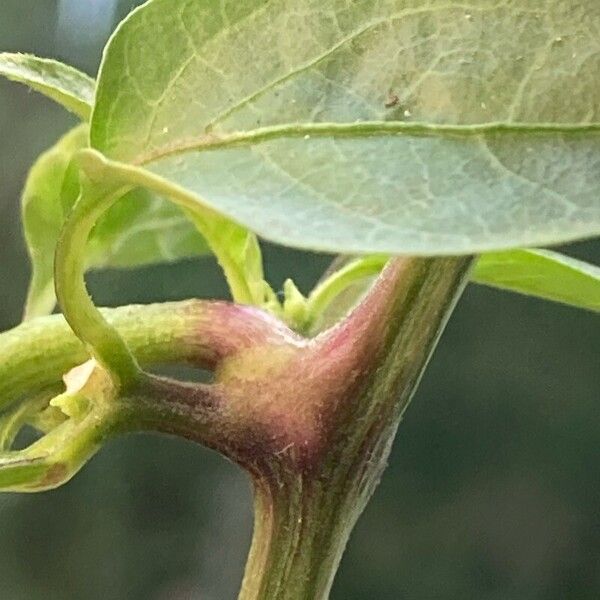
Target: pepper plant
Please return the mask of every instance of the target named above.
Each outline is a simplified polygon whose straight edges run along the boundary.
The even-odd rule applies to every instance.
[[[399,423],[449,316],[469,280],[592,310],[600,310],[600,269],[541,247],[592,237],[600,232],[600,50],[597,33],[600,15],[598,0],[525,0],[518,2],[435,0],[150,0],[129,14],[109,39],[96,80],[59,62],[22,54],[0,53],[0,73],[46,95],[80,117],[82,122],[42,155],[31,170],[23,196],[23,224],[34,270],[21,326],[0,335],[0,489],[25,493],[46,490],[66,483],[109,438],[133,431],[153,431],[187,438],[219,452],[249,472],[255,491],[255,531],[241,592],[241,599],[326,599],[349,534],[381,477]],[[198,300],[101,310],[87,294],[84,277],[88,268],[125,267],[171,260],[213,252],[230,287],[232,302]],[[278,292],[264,278],[259,237],[284,245],[340,255],[307,297],[289,279]],[[187,363],[211,370],[212,381],[200,384],[156,376],[149,371],[154,363]],[[25,449],[14,449],[14,440],[25,425],[39,430],[40,437]],[[50,315],[58,303],[63,315]]]

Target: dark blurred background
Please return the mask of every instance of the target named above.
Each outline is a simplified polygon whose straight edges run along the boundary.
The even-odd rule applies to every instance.
[[[354,533],[335,584],[333,600],[427,600],[436,599],[529,600],[596,599],[600,597],[600,330],[598,316],[470,285],[452,321],[400,430],[384,480]],[[246,476],[214,454],[179,440],[139,435],[110,443],[68,486],[53,492],[33,496],[0,494],[0,600],[234,600],[239,584],[251,531],[251,498]],[[0,83],[0,330],[19,322],[29,271],[19,220],[19,196],[29,164],[74,122],[62,109],[14,84]],[[102,46],[115,23],[133,7],[131,0],[1,0],[0,5],[0,50],[26,51],[63,60],[95,74]],[[226,296],[226,289],[214,262],[204,259],[142,270],[93,274],[89,279],[95,299],[102,305],[181,298]],[[276,286],[292,274],[306,291],[330,261],[329,257],[267,246],[267,272]],[[569,246],[569,253],[598,263],[600,246],[591,242]]]

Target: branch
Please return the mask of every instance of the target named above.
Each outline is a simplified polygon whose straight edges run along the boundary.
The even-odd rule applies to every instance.
[[[75,336],[63,318],[56,316],[30,321],[0,336],[0,408],[16,404],[0,415],[0,488],[4,491],[40,491],[56,487],[68,481],[107,440],[122,432],[142,429],[176,434],[200,442],[235,459],[236,437],[248,430],[244,416],[230,410],[226,391],[219,386],[185,383],[155,376],[142,372],[125,388],[114,381],[110,373],[95,360],[89,360],[85,346]],[[278,348],[299,343],[297,336],[276,319],[256,308],[225,303],[193,301],[146,306],[136,306],[102,311],[101,316],[127,346],[140,364],[186,362],[206,368],[218,370],[221,365],[239,354],[257,347]],[[21,427],[30,422],[45,435],[25,449],[12,450],[12,443]],[[56,395],[61,377],[66,385],[66,392]],[[45,390],[39,401],[36,396],[39,390]],[[24,395],[29,395],[19,404],[14,403]]]
[[[392,260],[363,300],[341,323],[320,335],[294,356],[277,383],[278,400],[288,404],[287,417],[295,427],[279,443],[288,442],[280,453],[273,454],[255,477],[255,532],[242,588],[240,600],[294,600],[327,598],[337,566],[351,530],[375,488],[385,466],[398,424],[451,312],[466,283],[471,259],[466,258],[400,258]],[[271,409],[273,416],[269,423],[284,430],[289,422],[281,422],[280,413]]]
[[[163,363],[186,363],[203,368],[214,369],[224,359],[239,350],[258,342],[279,342],[296,339],[295,335],[275,318],[256,308],[212,301],[188,300],[188,301],[149,305],[140,305],[101,310],[103,316],[118,331],[142,366]],[[63,375],[74,367],[88,360],[89,355],[84,345],[74,334],[62,316],[57,315],[31,320],[0,335],[0,410],[26,394],[30,394],[60,382]]]

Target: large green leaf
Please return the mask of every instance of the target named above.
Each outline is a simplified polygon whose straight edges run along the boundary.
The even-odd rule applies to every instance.
[[[23,222],[33,270],[26,310],[26,318],[47,314],[55,305],[53,267],[55,247],[66,217],[79,194],[79,173],[70,160],[77,151],[87,146],[88,134],[86,125],[80,125],[67,134],[51,149],[40,157],[29,173],[23,196]],[[201,237],[179,208],[143,190],[135,190],[119,201],[99,222],[95,228],[87,250],[89,267],[126,267],[181,258],[206,252],[207,248]]]
[[[50,59],[44,59],[26,54],[0,53],[0,74],[11,80],[25,84],[59,103],[85,120],[89,119],[94,99],[95,87],[95,81],[85,74],[71,67]]]
[[[182,187],[201,204],[208,205],[270,239],[293,246],[352,253],[380,252],[424,254],[470,253],[528,245],[550,244],[600,233],[600,43],[592,23],[600,22],[600,2],[589,0],[524,0],[514,4],[489,0],[394,0],[342,2],[335,0],[213,0],[151,0],[130,15],[109,42],[101,69],[91,131],[91,145],[112,159],[145,167]]]
[[[538,250],[515,250],[505,252],[483,255],[477,263],[473,273],[473,280],[480,283],[596,311],[600,311],[600,268],[593,265],[553,252]]]

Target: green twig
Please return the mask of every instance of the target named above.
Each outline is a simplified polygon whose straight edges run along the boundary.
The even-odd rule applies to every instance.
[[[332,274],[313,289],[307,300],[307,329],[327,310],[331,303],[351,285],[362,279],[379,274],[390,257],[383,255],[370,255],[353,260]]]
[[[141,371],[129,348],[118,332],[109,324],[94,304],[87,291],[85,280],[85,248],[91,231],[98,219],[111,205],[130,189],[121,185],[96,184],[85,176],[82,176],[81,194],[66,222],[57,245],[55,261],[55,282],[58,301],[66,318],[74,332],[86,345],[89,351],[111,374],[116,384],[123,387],[130,385],[137,379]]]

